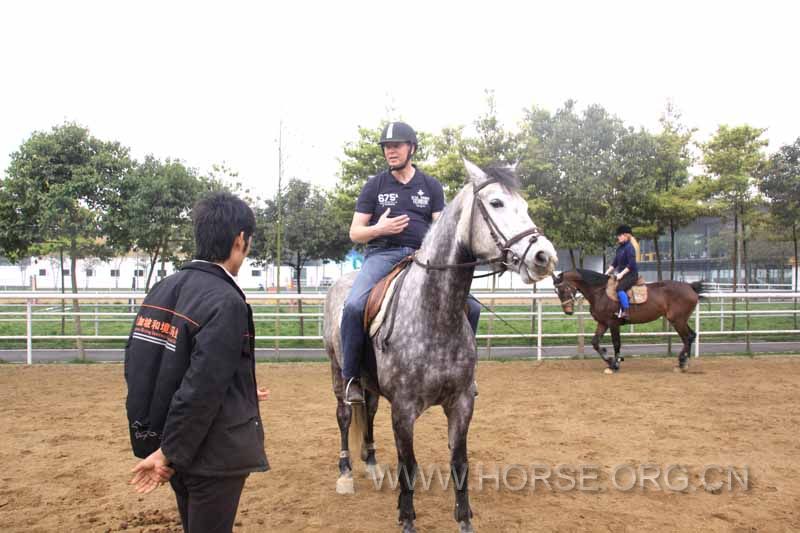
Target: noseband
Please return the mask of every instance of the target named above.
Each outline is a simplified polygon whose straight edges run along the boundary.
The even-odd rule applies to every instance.
[[[474,187],[473,196],[473,206],[470,223],[470,253],[472,253],[472,227],[476,206],[486,224],[495,243],[500,253],[498,256],[488,259],[481,259],[469,262],[461,263],[433,265],[429,262],[423,263],[414,255],[414,262],[427,270],[441,270],[473,267],[492,264],[500,264],[499,272],[505,272],[510,266],[515,267],[523,263],[528,252],[542,234],[536,226],[523,231],[507,239],[498,225],[491,216],[478,194],[480,190],[493,183],[498,183],[497,179],[491,178]],[[528,246],[521,256],[512,250],[510,247],[530,235]],[[498,272],[492,271],[489,276]]]

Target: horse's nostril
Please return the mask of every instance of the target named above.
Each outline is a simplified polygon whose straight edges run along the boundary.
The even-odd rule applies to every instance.
[[[536,264],[540,266],[544,266],[548,264],[550,257],[547,252],[542,250],[535,254],[534,259]]]

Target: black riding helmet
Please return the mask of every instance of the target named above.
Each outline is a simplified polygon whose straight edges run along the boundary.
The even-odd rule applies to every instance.
[[[390,122],[383,129],[379,143],[382,147],[385,143],[392,142],[408,142],[416,149],[418,142],[416,134],[413,128],[404,122]]]
[[[632,234],[632,228],[628,225],[624,225],[624,224],[617,227],[615,235],[618,236],[624,234]]]

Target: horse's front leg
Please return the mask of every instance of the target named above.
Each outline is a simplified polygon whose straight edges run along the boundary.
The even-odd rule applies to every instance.
[[[592,346],[595,350],[601,357],[610,367],[611,364],[609,358],[606,357],[607,351],[605,348],[600,346],[600,342],[606,331],[607,331],[608,327],[605,323],[599,322],[598,321],[596,331],[591,341]]]
[[[366,413],[366,429],[364,437],[364,442],[361,449],[361,459],[366,463],[365,467],[367,475],[371,478],[375,479],[378,474],[378,467],[375,455],[374,434],[374,421],[379,402],[379,395],[366,389],[364,389]]]
[[[451,451],[451,475],[453,480],[455,496],[455,520],[459,523],[460,533],[470,533],[474,531],[471,523],[472,513],[469,502],[468,492],[469,468],[467,453],[467,437],[474,406],[474,395],[470,389],[456,398],[452,405],[445,406],[445,411],[448,421],[449,444]]]
[[[350,494],[354,493],[354,484],[353,480],[348,438],[348,434],[352,418],[352,407],[344,403],[342,396],[337,395],[337,419],[340,431],[341,447],[339,458],[339,469],[340,473],[337,481],[336,488],[337,493],[342,494]]]
[[[398,477],[400,488],[400,493],[398,497],[399,522],[402,528],[403,533],[416,533],[414,522],[416,517],[413,502],[414,489],[417,469],[417,465],[413,448],[413,428],[417,415],[410,406],[410,402],[395,399],[392,404],[392,421],[396,447],[398,455]]]

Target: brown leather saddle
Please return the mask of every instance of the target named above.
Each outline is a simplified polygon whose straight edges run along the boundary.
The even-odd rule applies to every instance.
[[[369,332],[371,323],[379,313],[383,302],[392,283],[413,261],[413,256],[410,255],[399,262],[395,265],[388,275],[381,279],[371,290],[368,297],[364,312],[364,321],[363,326],[365,332]]]
[[[646,302],[648,294],[647,285],[643,276],[640,275],[632,288],[627,291],[628,296],[631,304],[641,304]],[[611,276],[607,284],[606,291],[608,297],[614,301],[619,301],[616,288],[618,284],[617,279],[613,276]]]

